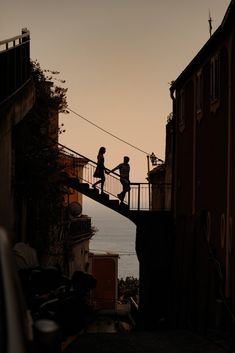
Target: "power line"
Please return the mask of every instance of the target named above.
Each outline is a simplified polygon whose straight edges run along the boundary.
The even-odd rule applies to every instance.
[[[68,110],[77,116],[94,126],[100,130],[106,133],[120,141],[124,143],[141,152],[147,155],[150,155],[150,153],[148,153],[145,151],[124,140],[111,133],[103,128],[94,123],[83,116],[79,114],[73,110],[69,108],[67,108]]]

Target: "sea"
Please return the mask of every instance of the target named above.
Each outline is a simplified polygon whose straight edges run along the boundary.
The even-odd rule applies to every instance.
[[[135,250],[135,246],[136,228],[135,224],[125,217],[110,209],[85,197],[83,199],[83,209],[82,213],[90,217],[92,225],[97,230],[90,241],[90,251],[96,253],[112,253],[119,254],[118,267],[118,279],[129,277],[139,278],[139,265]]]

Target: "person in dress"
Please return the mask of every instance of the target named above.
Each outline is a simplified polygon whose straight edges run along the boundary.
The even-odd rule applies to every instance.
[[[101,179],[99,180],[92,185],[93,188],[97,188],[95,187],[99,184],[101,184],[101,193],[103,193],[103,191],[105,180],[105,172],[104,159],[104,155],[106,151],[105,147],[100,147],[97,157],[97,165],[93,176],[96,178],[97,178]]]

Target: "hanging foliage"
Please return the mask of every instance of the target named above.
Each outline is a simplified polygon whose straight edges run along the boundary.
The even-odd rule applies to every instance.
[[[60,87],[54,83],[54,76],[58,76],[59,73],[55,71],[43,71],[38,62],[31,62],[31,72],[36,91],[36,100],[33,108],[28,115],[17,128],[16,133],[17,137],[16,150],[16,172],[18,185],[20,185],[18,192],[28,204],[29,232],[33,234],[35,246],[39,251],[46,247],[50,239],[50,233],[63,219],[64,186],[61,182],[61,172],[65,169],[59,157],[60,150],[56,142],[58,141],[58,134],[64,131],[58,124],[58,113],[68,113],[66,96],[67,88]],[[64,84],[66,81],[58,81]]]

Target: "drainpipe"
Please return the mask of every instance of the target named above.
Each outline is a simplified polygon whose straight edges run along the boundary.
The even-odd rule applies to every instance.
[[[149,196],[148,194],[149,198],[149,212],[151,209],[151,189],[149,176],[150,170],[150,157],[151,156],[147,155],[147,168],[148,184],[148,192]]]
[[[173,135],[172,154],[172,178],[171,201],[171,210],[173,213],[174,216],[175,193],[174,194],[175,188],[175,147],[176,141],[175,143],[176,127],[176,104],[176,99],[174,93],[175,95],[175,90],[171,85],[170,90],[170,96],[172,100],[173,104],[173,119],[172,117],[173,125]]]

